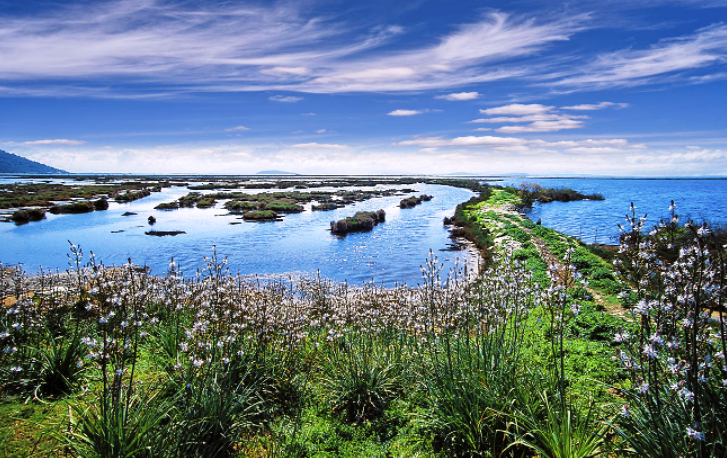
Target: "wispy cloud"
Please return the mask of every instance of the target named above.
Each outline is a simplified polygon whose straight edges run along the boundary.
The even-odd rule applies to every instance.
[[[657,44],[647,49],[628,49],[600,55],[589,64],[575,67],[575,70],[565,76],[559,75],[548,84],[566,90],[590,90],[634,86],[662,82],[680,72],[688,72],[723,63],[727,60],[727,25],[718,24],[698,30],[694,34],[677,38],[664,39]],[[680,79],[689,80],[683,74]]]
[[[323,144],[315,142],[307,143],[295,144],[290,147],[298,149],[319,150],[343,150],[351,148],[350,146],[338,144]]]
[[[37,140],[21,142],[16,144],[24,146],[33,146],[56,145],[60,145],[73,146],[82,145],[87,142],[79,140],[61,139],[43,139],[41,140]],[[11,145],[16,143],[10,142]]]
[[[238,132],[250,130],[250,128],[240,125],[242,126],[238,126],[230,128],[225,129],[225,131],[230,132]]]
[[[516,103],[488,109],[481,109],[480,113],[492,116],[493,115],[503,115],[520,116],[540,114],[548,112],[556,108],[552,106],[547,106],[540,104],[518,104]]]
[[[446,139],[443,137],[422,137],[395,143],[398,146],[419,146],[427,148],[446,147],[498,147],[520,145],[526,144],[526,140],[516,138],[487,136],[466,136],[464,137],[458,137],[450,139]]]
[[[606,108],[612,108],[621,109],[626,108],[630,105],[626,103],[603,102],[593,104],[582,104],[571,106],[566,106],[561,108],[567,110],[585,111],[589,111],[598,110]]]
[[[270,97],[269,100],[278,102],[289,103],[294,103],[303,100],[303,97],[293,96],[288,96],[276,95]]]
[[[589,118],[585,116],[560,113],[556,107],[539,104],[510,104],[503,106],[479,110],[481,114],[492,115],[503,115],[487,118],[481,118],[470,121],[470,123],[490,123],[494,124],[515,123],[519,125],[509,125],[500,127],[495,130],[504,133],[511,133],[553,132],[568,129],[572,129],[584,127],[584,120]],[[521,123],[530,123],[525,126]]]
[[[465,101],[478,99],[482,95],[478,92],[461,92],[459,93],[453,93],[445,95],[440,95],[434,98],[451,101]]]
[[[545,121],[536,121],[526,125],[503,126],[495,130],[504,133],[521,133],[544,132],[554,132],[567,129],[572,129],[584,127],[583,121],[570,119],[563,119],[565,120]]]
[[[47,8],[29,16],[5,17],[0,25],[0,53],[3,57],[0,80],[9,91],[31,82],[39,84],[37,90],[63,95],[62,88],[70,82],[80,91],[103,85],[103,90],[90,95],[101,97],[122,92],[130,97],[142,92],[247,91],[350,92],[439,90],[528,74],[528,70],[512,60],[536,53],[555,43],[567,40],[583,28],[587,16],[571,16],[554,20],[540,20],[494,12],[458,26],[437,39],[413,47],[399,40],[407,32],[400,26],[387,26],[370,29],[329,16],[316,16],[295,3],[279,3],[273,6],[241,5],[237,3],[166,2],[161,0],[116,0]],[[398,46],[386,53],[371,52],[391,43]],[[459,97],[472,97],[471,93],[459,93]]]
[[[414,110],[401,109],[397,109],[386,114],[389,116],[402,117],[413,116],[417,115],[432,112],[428,109]]]

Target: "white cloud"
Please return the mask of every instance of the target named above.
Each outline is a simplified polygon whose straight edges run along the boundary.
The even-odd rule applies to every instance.
[[[214,144],[189,143],[155,147],[118,147],[113,150],[75,146],[58,145],[41,148],[28,147],[17,152],[27,158],[78,173],[114,172],[119,173],[149,173],[250,174],[261,170],[280,169],[309,174],[400,174],[423,173],[437,174],[466,171],[487,174],[499,174],[519,172],[543,175],[548,174],[586,173],[604,175],[703,175],[727,175],[727,149],[723,143],[710,148],[678,146],[633,145],[622,139],[570,139],[557,141],[510,139],[493,141],[467,137],[453,138],[413,138],[418,143],[428,140],[429,146],[408,145],[400,147],[391,145],[325,148],[318,144],[307,144],[303,147],[282,147],[278,142],[255,144],[230,142]],[[579,153],[568,150],[576,148],[587,148]]]
[[[494,129],[490,128],[486,128],[480,127],[482,128],[477,128],[473,130],[475,131],[491,131]]]
[[[520,125],[516,126],[503,126],[495,130],[504,133],[520,133],[543,132],[553,132],[568,129],[572,129],[584,127],[583,121],[568,119],[563,120],[549,121],[536,121],[530,124],[524,126]]]
[[[569,140],[549,142],[547,141],[538,139],[529,141],[530,146],[554,148],[575,148],[582,147],[586,148],[599,147],[615,147],[624,148],[628,147],[633,148],[642,148],[646,147],[642,144],[630,145],[627,139],[597,139],[575,140]]]
[[[441,95],[434,97],[437,99],[441,99],[451,101],[461,101],[474,100],[480,97],[482,95],[477,92],[462,92],[460,93],[453,93],[445,95]]]
[[[466,136],[464,137],[458,137],[451,139],[446,139],[442,137],[421,137],[396,143],[397,146],[418,146],[427,148],[448,147],[454,146],[459,147],[497,147],[518,145],[527,143],[521,139],[516,138],[485,136]]]
[[[626,103],[601,102],[596,104],[582,104],[571,106],[566,106],[561,108],[567,110],[588,111],[597,110],[611,107],[619,109],[627,108],[630,105]]]
[[[289,103],[294,103],[303,100],[303,97],[293,96],[288,96],[277,95],[269,97],[269,100],[278,102]]]
[[[4,56],[0,74],[6,92],[26,89],[31,81],[37,94],[84,94],[99,97],[131,97],[200,91],[289,91],[322,93],[438,90],[509,78],[530,73],[526,67],[508,61],[539,52],[555,43],[567,40],[581,29],[588,16],[571,16],[554,20],[542,20],[496,12],[480,16],[440,37],[428,40],[400,40],[406,31],[397,26],[371,28],[355,22],[328,16],[317,16],[306,6],[292,2],[256,5],[236,2],[169,2],[161,0],[114,0],[70,5],[57,3],[23,16],[5,16],[0,31],[0,55]],[[393,44],[388,53],[372,52]]]
[[[323,150],[343,150],[351,148],[350,146],[337,144],[321,144],[316,142],[307,143],[297,144],[290,146],[293,148],[300,149]]]
[[[600,55],[589,64],[574,67],[575,71],[564,77],[560,74],[549,84],[574,90],[590,90],[658,83],[675,74],[703,68],[724,62],[727,57],[727,25],[718,24],[695,31],[693,35],[661,40],[659,43],[647,49],[628,49]]]
[[[525,125],[511,125],[499,127],[496,131],[505,133],[555,132],[560,130],[584,127],[584,120],[589,117],[581,115],[563,114],[558,112],[556,107],[539,104],[511,104],[503,106],[479,110],[482,114],[493,115],[503,115],[487,118],[482,118],[469,121],[471,123],[491,123],[495,124],[516,123],[529,123]]]
[[[427,113],[428,113],[432,110],[427,109],[417,110],[397,109],[386,114],[390,116],[396,116],[401,117],[412,116]]]
[[[64,139],[45,139],[41,140],[27,141],[19,143],[20,145],[27,146],[53,145],[64,145],[71,146],[82,145],[86,143],[85,141]]]
[[[574,119],[588,119],[588,117],[554,113],[540,113],[530,115],[514,117],[504,117],[482,118],[470,121],[468,123],[517,123],[541,121],[563,120]]]
[[[520,116],[542,114],[552,111],[555,107],[551,106],[547,106],[540,104],[516,104],[518,103],[486,109],[480,109],[480,113],[492,116],[493,115],[501,115]]]
[[[303,76],[307,75],[311,73],[311,69],[304,67],[274,67],[261,70],[261,73],[272,75],[294,75]]]
[[[240,125],[242,126],[238,126],[231,128],[225,129],[225,131],[230,132],[234,132],[245,131],[250,130],[250,128]]]
[[[319,129],[315,131],[316,133],[321,134],[326,133],[327,131],[327,129]]]

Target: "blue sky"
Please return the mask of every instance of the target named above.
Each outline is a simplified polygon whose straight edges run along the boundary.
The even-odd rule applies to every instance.
[[[291,1],[287,2],[124,0],[103,1],[11,0],[0,3],[0,149],[73,172],[249,174],[270,168],[300,173],[359,174],[379,173],[582,174],[641,176],[727,176],[727,0],[479,1]]]

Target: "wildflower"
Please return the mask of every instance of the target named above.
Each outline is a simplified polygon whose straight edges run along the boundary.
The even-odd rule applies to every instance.
[[[629,408],[630,410],[630,406],[631,405],[627,404],[621,407],[620,413],[623,417],[628,418],[630,418],[631,414]]]
[[[121,369],[116,369],[115,373],[117,376],[121,376],[123,372],[123,370]]]
[[[690,427],[688,427],[686,431],[687,436],[689,439],[703,441],[705,440],[704,434],[701,432],[694,429]]]
[[[643,352],[645,355],[652,359],[654,359],[658,358],[658,353],[651,344],[646,344],[644,347]]]
[[[679,393],[680,396],[687,401],[693,401],[694,397],[694,393],[690,391],[685,388],[683,388]]]
[[[649,339],[653,344],[658,345],[663,345],[664,341],[662,337],[657,333],[654,333]]]
[[[10,370],[12,372],[21,372],[22,370],[22,368],[18,366],[13,366],[15,367],[11,367]]]
[[[83,344],[88,346],[89,347],[93,347],[97,344],[96,343],[95,339],[87,337],[84,337],[79,341]]]
[[[575,303],[571,306],[571,310],[573,314],[574,315],[579,315],[580,311],[580,305],[576,303]]]
[[[639,393],[644,394],[646,394],[649,390],[650,387],[648,383],[644,382],[638,387],[638,389]]]

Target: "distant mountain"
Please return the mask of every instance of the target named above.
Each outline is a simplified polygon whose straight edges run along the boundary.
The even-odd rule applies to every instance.
[[[67,174],[68,172],[45,165],[16,155],[2,150],[0,150],[0,173],[13,174]]]
[[[260,171],[255,174],[260,175],[299,175],[296,173],[288,172],[284,171],[272,170],[266,170],[264,171]]]

